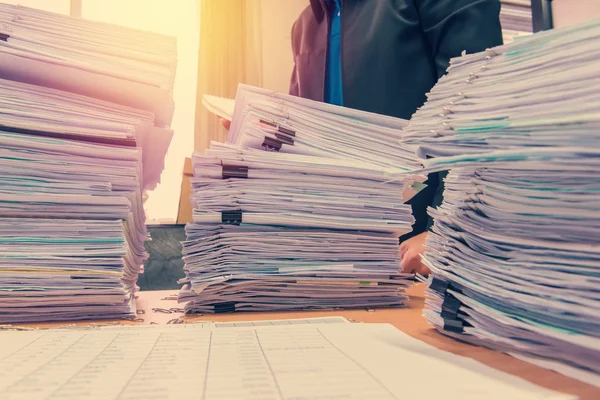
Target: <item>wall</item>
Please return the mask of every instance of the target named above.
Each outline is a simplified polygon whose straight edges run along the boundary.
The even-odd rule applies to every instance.
[[[309,4],[309,0],[261,0],[261,24],[262,52],[262,87],[269,89],[287,93],[289,87],[290,79],[293,67],[293,59],[291,49],[291,29],[294,22],[300,14]]]
[[[70,11],[70,0],[0,0],[1,3],[16,5],[38,9],[46,11],[68,15]]]
[[[553,0],[553,16],[554,26],[558,28],[569,25],[586,21],[597,18],[600,18],[600,0]]]

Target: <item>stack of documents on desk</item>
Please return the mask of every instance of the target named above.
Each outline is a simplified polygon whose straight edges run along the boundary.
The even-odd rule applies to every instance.
[[[230,145],[215,144],[204,154],[195,154],[193,158],[194,173],[192,202],[194,223],[187,225],[188,241],[183,244],[186,277],[183,281],[186,285],[179,296],[181,301],[191,301],[186,307],[187,312],[221,312],[247,309],[257,311],[344,307],[400,306],[406,298],[402,293],[409,276],[400,273],[398,246],[398,237],[409,232],[414,221],[410,206],[402,203],[405,181],[390,182],[390,169],[355,161],[262,151],[253,149],[243,150]]]
[[[0,322],[15,322],[63,319],[109,317],[123,316],[123,306],[129,303],[141,265],[146,256],[143,244],[147,237],[140,182],[142,158],[140,148],[103,144],[79,140],[54,138],[52,133],[25,131],[4,126],[0,131],[0,237],[3,249],[0,253]],[[44,299],[42,303],[34,301],[40,296]]]
[[[425,316],[443,332],[461,339],[508,352],[596,385],[600,384],[600,137],[600,73],[596,62],[600,49],[600,20],[590,23],[538,34],[507,46],[453,60],[449,72],[430,93],[428,103],[417,112],[407,129],[406,141],[422,143],[420,155],[437,157],[424,161],[427,170],[451,170],[446,181],[443,206],[431,211],[435,224],[427,242],[424,261],[434,273]]]
[[[228,142],[243,148],[254,148],[289,153],[359,161],[390,168],[409,169],[419,166],[414,155],[414,148],[399,144],[406,121],[399,119],[336,106],[244,85],[240,85],[236,98],[232,124],[229,133]],[[224,101],[213,103],[211,109],[223,109]],[[206,102],[212,100],[207,97]]]
[[[125,259],[129,251],[122,223],[117,220],[102,221],[51,219],[21,219],[0,218],[0,323],[8,323],[130,317],[131,313],[130,298],[128,294],[137,279],[138,267]]]
[[[141,166],[141,152],[138,148],[56,138],[44,136],[43,132],[32,133],[8,132],[3,127],[0,131],[0,242],[0,322],[15,322],[124,316],[126,306],[130,316],[129,302],[146,253],[143,244],[147,236],[140,184]]]
[[[128,317],[134,316],[130,303],[143,262],[147,257],[144,244],[148,237],[143,206],[144,191],[157,186],[163,168],[165,155],[173,134],[166,125],[158,122],[153,110],[128,106],[111,102],[96,93],[90,97],[79,94],[92,77],[81,80],[61,70],[74,86],[58,91],[56,81],[36,79],[48,70],[40,65],[46,63],[57,68],[100,68],[95,73],[119,73],[124,88],[128,75],[145,76],[141,71],[146,69],[144,62],[117,58],[116,49],[93,40],[100,34],[84,21],[11,6],[0,5],[0,36],[0,76],[16,80],[0,80],[0,323]],[[142,33],[139,40],[129,37],[131,57],[143,57]],[[17,76],[8,71],[12,64],[23,75]],[[9,21],[11,10],[20,10],[13,20]],[[102,86],[106,93],[117,93],[108,86]],[[101,25],[108,37],[109,26]],[[33,69],[32,60],[41,63]],[[4,56],[14,57],[10,64]],[[156,51],[161,52],[162,45],[157,44]]]
[[[501,9],[500,18],[504,40],[504,44],[512,42],[515,37],[519,37],[533,33],[533,28],[531,4],[531,0],[501,0]]]
[[[4,78],[67,91],[151,112],[158,124],[167,125],[171,123],[174,107],[172,97],[172,92],[177,61],[175,39],[157,34],[51,13],[19,6],[0,4],[0,76]]]

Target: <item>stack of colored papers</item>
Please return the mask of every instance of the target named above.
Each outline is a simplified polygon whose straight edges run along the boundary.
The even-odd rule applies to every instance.
[[[147,256],[143,243],[148,239],[143,206],[144,191],[157,186],[163,168],[165,155],[173,134],[168,125],[158,122],[155,112],[146,108],[136,108],[107,100],[103,94],[115,94],[108,86],[91,97],[77,94],[89,84],[98,84],[89,76],[82,82],[61,68],[72,68],[101,75],[119,71],[119,79],[126,87],[130,74],[137,75],[143,64],[118,55],[111,38],[109,25],[93,25],[107,34],[101,47],[99,33],[87,32],[85,21],[19,7],[0,5],[0,30],[4,36],[0,44],[0,76],[17,80],[0,79],[0,259],[0,323],[134,317],[131,300],[136,290],[137,277]],[[57,76],[70,81],[73,91],[57,90],[59,81],[37,79],[53,68],[62,70]],[[12,64],[21,75],[17,76],[9,72]],[[131,41],[131,50],[135,55],[136,41]],[[154,51],[170,53],[158,45]]]
[[[453,60],[448,73],[430,93],[428,103],[416,114],[408,127],[405,139],[411,143],[421,143],[420,156],[433,158],[422,161],[428,171],[451,170],[445,180],[444,205],[430,212],[436,222],[427,240],[424,261],[433,271],[425,315],[440,331],[466,341],[501,350],[596,385],[600,384],[600,203],[600,119],[600,75],[596,62],[600,49],[600,20],[585,24],[537,34],[512,44]]]

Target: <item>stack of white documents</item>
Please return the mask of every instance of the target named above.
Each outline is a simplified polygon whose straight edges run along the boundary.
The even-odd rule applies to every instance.
[[[152,112],[157,123],[167,125],[171,124],[174,108],[172,93],[177,61],[175,38],[98,22],[90,21],[19,6],[0,4],[0,76],[4,78],[62,90]]]
[[[504,41],[505,44],[513,41],[515,37],[520,37],[531,34],[533,31],[531,0],[501,0],[501,9],[500,18]]]
[[[66,92],[8,80],[0,79],[0,130],[24,135],[39,136],[125,147],[137,148],[141,150],[143,170],[140,183],[143,190],[153,190],[160,181],[160,177],[164,167],[164,160],[174,132],[168,127],[155,126],[154,115],[149,112]]]
[[[0,322],[7,323],[131,317],[131,307],[128,293],[137,279],[138,267],[125,260],[131,250],[126,241],[122,223],[117,220],[41,219],[20,219],[0,218]]]
[[[192,183],[193,222],[186,227],[188,239],[183,245],[186,275],[179,301],[188,301],[186,312],[223,312],[246,310],[252,311],[397,306],[401,306],[406,297],[403,293],[411,275],[401,273],[398,246],[398,237],[409,232],[414,221],[410,206],[403,203],[403,195],[407,180],[389,182],[391,177],[399,171],[359,161],[243,149],[230,145],[213,143],[209,151],[193,156],[194,176]]]
[[[400,144],[403,129],[406,125],[406,121],[399,119],[327,104],[240,84],[236,98],[234,115],[227,142],[243,148],[252,148],[289,153],[359,161],[380,166],[408,170],[419,166],[414,155],[414,149]],[[213,109],[220,108],[215,103]]]
[[[110,145],[44,136],[43,132],[33,133],[12,132],[0,127],[0,220],[3,249],[0,253],[0,322],[8,322],[101,317],[89,304],[97,304],[106,318],[120,316],[134,291],[138,273],[146,256],[143,244],[147,237],[140,182],[142,152],[136,147]],[[96,282],[107,292],[100,291],[88,282]],[[31,300],[41,295],[44,299],[41,304]]]
[[[402,194],[405,186],[404,181],[386,183],[394,170],[353,161],[252,150],[243,150],[230,145],[214,143],[205,154],[195,154],[193,158],[194,177],[191,181],[194,192],[192,199],[195,206],[193,217],[194,221],[203,224],[221,224],[223,213],[243,213],[243,223],[259,225],[295,226],[310,228],[343,229],[355,229],[403,234],[408,232],[414,220],[409,205],[403,204]]]
[[[129,317],[134,316],[131,299],[137,289],[137,277],[147,256],[143,243],[148,239],[143,208],[144,191],[157,186],[163,168],[165,155],[173,134],[166,124],[158,123],[154,111],[110,102],[100,96],[82,96],[79,90],[67,91],[55,89],[54,81],[39,82],[36,77],[45,71],[44,62],[59,69],[69,65],[84,69],[93,66],[119,74],[123,85],[130,74],[142,76],[143,63],[134,62],[123,53],[121,59],[110,45],[104,47],[90,39],[99,35],[94,29],[86,30],[86,21],[0,4],[1,31],[8,30],[0,43],[0,75],[14,80],[0,80],[0,323]],[[73,89],[85,87],[90,76],[82,81],[62,70],[56,77],[72,79]],[[13,57],[15,69],[23,73],[20,77],[9,73],[6,55]],[[139,44],[140,53],[146,47],[131,40],[132,58]],[[10,11],[19,10],[17,16],[8,22]],[[108,39],[111,26],[101,25]],[[33,60],[40,63],[35,68],[29,63]],[[157,44],[155,51],[167,51]],[[115,93],[108,87],[103,87],[107,93]],[[56,37],[61,32],[67,36]]]
[[[596,385],[600,384],[600,165],[600,73],[596,61],[600,50],[600,20],[590,23],[542,33],[490,51],[453,60],[449,72],[430,93],[428,103],[417,112],[407,129],[406,141],[425,143],[420,148],[420,155],[437,157],[424,161],[427,170],[451,170],[446,181],[443,206],[430,212],[436,222],[427,242],[424,262],[434,271],[425,316],[443,332],[461,339],[508,352]]]

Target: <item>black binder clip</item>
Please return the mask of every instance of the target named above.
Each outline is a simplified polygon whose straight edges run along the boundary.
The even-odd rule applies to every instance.
[[[453,319],[457,318],[458,312],[462,304],[461,301],[451,294],[446,294],[444,300],[442,304],[442,309],[441,316],[445,319]]]
[[[235,302],[223,302],[225,303],[220,303],[214,304],[214,312],[217,313],[226,313],[235,312]]]
[[[449,283],[448,281],[444,281],[440,279],[434,277],[429,287],[429,289],[433,290],[441,294],[445,294],[447,290],[449,287]]]
[[[278,126],[278,131],[283,134],[289,136],[294,137],[296,136],[295,131],[292,130],[281,126]]]
[[[222,214],[222,222],[223,224],[232,225],[240,225],[242,222],[242,211],[240,210],[238,211],[223,211]]]
[[[35,130],[24,128],[13,127],[2,124],[0,124],[0,130],[6,132],[24,134],[22,135],[42,136],[46,138],[56,138],[65,140],[82,141],[80,136],[73,134],[68,134]],[[103,137],[86,138],[86,142],[92,142],[96,143],[114,145],[132,147],[136,147],[136,139],[123,139]]]
[[[2,33],[0,33],[0,40],[6,42],[7,42],[7,39],[10,38],[10,35]]]
[[[296,134],[294,130],[281,126],[274,122],[261,119],[260,123],[276,129],[278,130],[275,134],[278,141],[285,144],[292,145],[294,144],[294,138]],[[266,147],[265,144],[270,145],[278,150],[281,148],[281,144],[277,145],[277,144],[274,145],[268,142],[274,140],[272,139],[265,138],[265,142],[263,143],[263,147]]]
[[[261,119],[258,121],[262,124],[263,124],[276,128],[278,128],[278,125],[274,122]]]
[[[280,133],[288,136],[295,137],[296,132],[290,129],[279,125],[273,121],[269,121],[262,119],[259,120],[260,123],[277,129]]]
[[[248,178],[248,167],[246,166],[231,166],[223,165],[222,168],[222,179],[237,178]]]
[[[275,133],[275,135],[277,139],[278,140],[284,144],[291,145],[293,146],[294,142],[293,138],[287,135],[278,133]]]
[[[460,334],[464,333],[464,325],[462,321],[458,319],[444,319],[444,323],[443,330],[456,333],[460,333]]]
[[[269,137],[265,137],[262,146],[264,150],[269,151],[278,151],[280,150],[282,146],[282,142],[276,139],[274,139]]]

